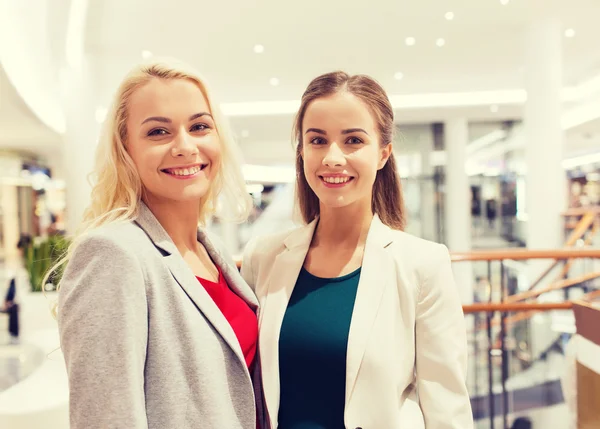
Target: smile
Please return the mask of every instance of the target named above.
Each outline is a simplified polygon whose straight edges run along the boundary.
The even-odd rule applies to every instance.
[[[345,185],[354,179],[354,177],[348,176],[319,176],[323,183],[328,187],[340,187]]]
[[[169,168],[161,170],[161,171],[173,176],[175,176],[183,178],[187,177],[191,177],[197,174],[205,168],[206,168],[207,164],[198,165],[182,168]]]

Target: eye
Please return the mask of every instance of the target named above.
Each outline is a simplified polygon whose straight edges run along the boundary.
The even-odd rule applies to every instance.
[[[360,139],[361,138],[356,137],[350,137],[346,142],[346,143],[351,144],[360,144],[364,142]]]
[[[158,128],[156,129],[152,129],[152,130],[148,132],[148,136],[160,136],[165,135],[169,132],[163,128]]]
[[[190,129],[190,131],[195,132],[200,131],[204,131],[210,129],[210,128],[207,124],[201,123],[197,123],[199,124],[194,124]]]
[[[326,142],[323,138],[319,137],[316,137],[310,140],[311,145],[312,144],[317,145],[321,145],[326,144]]]

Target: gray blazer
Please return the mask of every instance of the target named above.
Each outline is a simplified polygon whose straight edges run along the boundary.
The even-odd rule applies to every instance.
[[[143,204],[136,222],[109,224],[89,233],[76,248],[66,267],[59,294],[58,319],[61,342],[69,378],[71,429],[111,429],[115,428],[182,429],[256,429],[256,404],[252,381],[239,342],[229,323],[180,255],[171,239],[147,207]],[[219,266],[230,287],[256,312],[258,303],[252,291],[241,277],[232,261],[221,248],[215,247],[203,230],[198,229],[198,239],[205,247],[215,264]]]

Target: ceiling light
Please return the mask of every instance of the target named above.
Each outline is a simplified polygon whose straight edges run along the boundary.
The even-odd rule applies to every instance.
[[[406,45],[409,46],[414,46],[416,42],[416,39],[413,37],[407,37],[405,40]]]
[[[258,54],[260,54],[264,52],[264,46],[259,44],[258,44],[254,46],[254,52]]]
[[[269,81],[272,86],[278,86],[279,84],[280,83],[278,78],[271,78],[270,81]]]
[[[152,57],[153,56],[152,52],[147,50],[143,50],[142,52],[142,56],[144,59],[148,59]]]
[[[439,38],[436,40],[436,44],[438,47],[442,47],[444,46],[446,42],[445,43],[445,39],[441,38]]]
[[[453,17],[455,16],[453,12],[450,11],[445,14],[445,19],[449,21],[451,21],[455,18]]]
[[[490,111],[493,113],[497,113],[499,110],[499,106],[494,104],[490,106]]]
[[[574,37],[575,35],[575,30],[571,28],[565,30],[565,37],[570,38]]]
[[[506,5],[508,4],[510,0],[500,0],[500,2],[502,5]]]
[[[397,72],[394,74],[394,78],[397,80],[402,80],[404,76],[402,72]]]

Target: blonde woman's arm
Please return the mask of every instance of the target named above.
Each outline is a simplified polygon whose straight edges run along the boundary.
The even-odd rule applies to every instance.
[[[137,257],[112,238],[97,235],[85,238],[76,248],[71,257],[60,285],[58,315],[61,344],[68,373],[70,392],[70,413],[71,429],[131,428],[147,428],[144,387],[144,371],[147,343],[148,319],[144,275]]]

